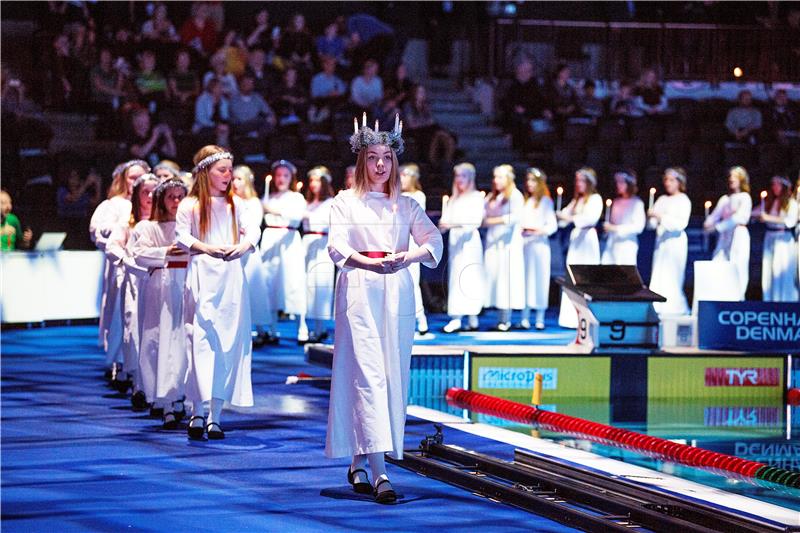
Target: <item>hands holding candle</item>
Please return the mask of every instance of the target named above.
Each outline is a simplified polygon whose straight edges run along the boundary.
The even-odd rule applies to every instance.
[[[605,213],[605,222],[606,224],[610,223],[611,208],[612,204],[612,200],[610,199],[606,199],[605,204],[606,208]]]
[[[561,211],[562,207],[562,202],[564,189],[560,186],[558,186],[556,190],[557,194],[556,211]]]
[[[654,205],[656,190],[656,188],[652,187],[649,191],[649,197],[648,210],[652,210]]]

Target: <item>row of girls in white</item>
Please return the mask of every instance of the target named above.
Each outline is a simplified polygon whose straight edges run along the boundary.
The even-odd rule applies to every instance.
[[[99,205],[89,229],[108,258],[101,324],[101,334],[107,350],[109,363],[123,363],[121,370],[114,365],[114,382],[119,390],[133,389],[132,402],[135,408],[163,411],[165,428],[174,428],[185,413],[184,396],[192,414],[188,429],[190,438],[225,438],[219,422],[223,405],[252,406],[253,400],[250,372],[251,350],[249,296],[242,261],[256,247],[259,226],[249,224],[242,201],[231,192],[232,155],[218,146],[205,146],[195,156],[191,194],[175,171],[166,170],[161,178],[151,173],[143,161],[130,161],[117,169],[108,200]],[[206,404],[210,407],[206,421]]]

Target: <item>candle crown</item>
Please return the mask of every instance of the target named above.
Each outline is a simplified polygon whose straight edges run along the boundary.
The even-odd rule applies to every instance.
[[[377,119],[375,123],[375,129],[369,128],[366,124],[366,114],[363,114],[362,127],[356,128],[358,120],[354,120],[354,125],[355,133],[350,137],[351,151],[357,154],[363,149],[373,145],[384,145],[388,146],[399,156],[404,150],[404,143],[402,137],[402,123],[399,119],[399,115],[396,114],[394,128],[390,131],[379,131],[379,124]]]

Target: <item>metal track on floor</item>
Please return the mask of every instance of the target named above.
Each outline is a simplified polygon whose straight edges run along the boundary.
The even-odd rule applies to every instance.
[[[586,531],[673,531],[705,533],[725,531],[750,532],[800,531],[793,527],[781,527],[769,522],[746,517],[698,502],[686,500],[618,478],[587,471],[517,449],[513,463],[444,443],[440,425],[434,424],[437,433],[423,440],[419,449],[404,452],[404,460],[398,461],[387,456],[387,460],[402,467],[465,489],[488,498],[493,499]]]

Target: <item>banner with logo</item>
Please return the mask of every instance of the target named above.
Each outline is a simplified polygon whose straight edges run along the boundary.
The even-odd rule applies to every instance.
[[[698,305],[698,344],[700,349],[716,349],[763,352],[772,350],[789,353],[798,353],[800,345],[800,303],[747,301],[738,302],[700,301]]]

